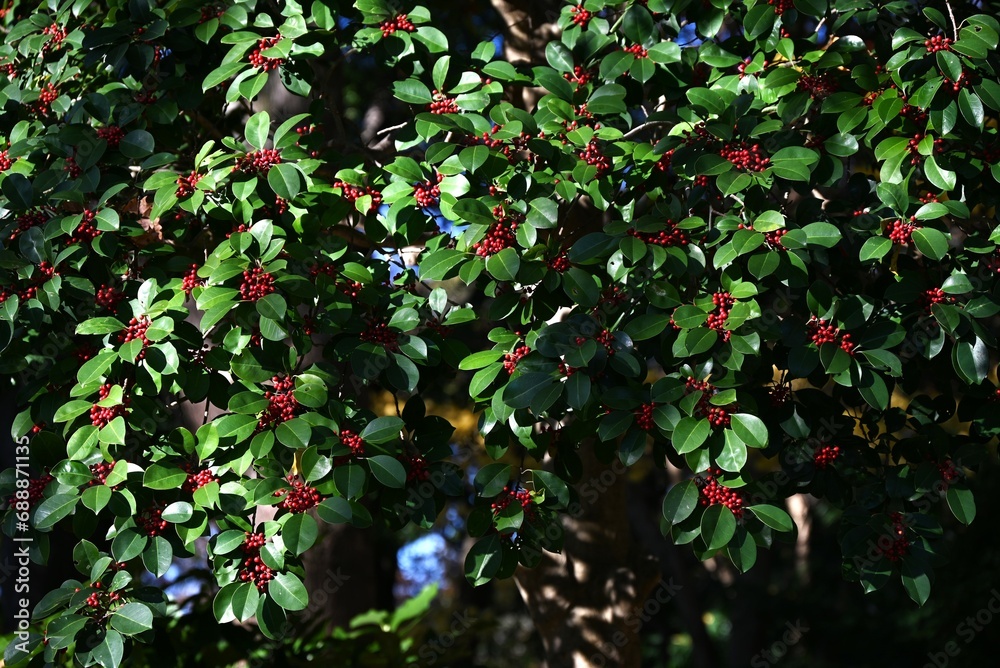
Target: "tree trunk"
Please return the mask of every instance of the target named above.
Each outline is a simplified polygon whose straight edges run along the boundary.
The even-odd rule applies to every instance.
[[[584,463],[583,482],[579,485],[580,501],[564,518],[565,544],[562,554],[544,553],[541,563],[534,569],[519,568],[514,576],[545,647],[548,665],[552,667],[639,666],[641,658],[639,632],[644,621],[678,592],[670,582],[660,582],[659,569],[653,558],[636,550],[628,522],[626,469],[616,460],[610,465],[600,463],[586,444],[580,453]]]

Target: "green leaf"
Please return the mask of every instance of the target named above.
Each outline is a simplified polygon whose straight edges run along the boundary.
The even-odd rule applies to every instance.
[[[949,237],[942,232],[933,228],[924,227],[913,230],[912,239],[918,250],[923,254],[933,260],[941,260],[947,255],[949,248]]]
[[[133,130],[125,135],[120,141],[119,150],[127,157],[135,159],[140,159],[150,155],[153,151],[155,144],[152,134],[144,130]]]
[[[767,427],[761,419],[751,414],[739,413],[731,415],[732,430],[748,447],[763,448],[767,446],[769,438]]]
[[[397,489],[401,489],[405,487],[406,479],[406,471],[403,465],[396,459],[388,455],[375,455],[367,458],[370,467],[373,475],[377,480],[387,487]]]
[[[34,525],[36,529],[44,531],[50,529],[60,520],[72,513],[79,498],[78,496],[69,494],[56,494],[43,500],[36,510],[34,516]]]
[[[955,189],[956,185],[956,173],[939,167],[933,155],[926,157],[923,167],[926,177],[934,186],[944,191],[950,191]]]
[[[268,594],[279,606],[288,611],[296,611],[306,609],[309,599],[307,591],[301,580],[292,573],[279,573],[268,585]]]
[[[158,464],[151,464],[144,473],[143,478],[143,486],[150,489],[159,490],[165,490],[178,488],[186,481],[188,473],[179,468],[174,466],[166,466]]]
[[[452,270],[467,258],[466,254],[452,249],[439,249],[430,253],[421,259],[419,266],[421,280],[432,281],[443,280],[456,274]]]
[[[557,383],[550,373],[542,372],[530,372],[517,375],[503,390],[503,402],[514,408],[529,408],[537,395],[544,389]]]
[[[465,563],[465,575],[473,586],[479,586],[486,583],[496,575],[499,571],[503,560],[500,534],[494,533],[477,541],[468,552]]]
[[[103,668],[118,668],[124,655],[124,643],[121,634],[115,630],[108,630],[105,634],[103,641],[91,650],[91,654]]]
[[[171,546],[167,539],[162,536],[155,536],[150,540],[148,546],[142,551],[142,561],[146,569],[152,574],[157,577],[162,577],[167,573],[173,562],[173,551]],[[240,545],[243,541],[243,533],[239,532]]]
[[[343,498],[339,497],[330,497],[321,502],[317,508],[317,515],[325,522],[332,524],[340,524],[351,522],[353,518],[353,510],[350,502]]]
[[[270,131],[270,116],[265,109],[249,117],[245,127],[245,136],[248,143],[254,148],[259,150],[264,148],[267,142]]]
[[[960,378],[970,385],[977,385],[983,382],[988,374],[990,366],[990,355],[988,347],[983,340],[977,337],[973,344],[965,340],[957,341],[954,345],[952,353],[953,365]]]
[[[648,314],[641,315],[625,324],[624,331],[630,336],[633,341],[640,341],[649,339],[658,335],[665,329],[669,319],[663,314]]]
[[[282,526],[281,534],[285,547],[296,556],[301,555],[314,544],[318,536],[318,526],[311,515],[303,513],[288,515]]]
[[[485,466],[477,472],[474,482],[480,496],[489,498],[497,496],[509,482],[511,473],[511,465],[496,462]]]
[[[503,355],[502,350],[486,350],[474,353],[464,358],[459,364],[459,370],[473,370],[483,368],[499,360]]]
[[[971,490],[953,486],[949,486],[946,493],[946,497],[949,508],[955,517],[961,522],[966,525],[971,524],[975,517],[976,513],[976,506],[974,496]]]
[[[184,501],[178,501],[170,504],[163,509],[162,513],[162,517],[165,521],[176,524],[186,522],[192,518],[194,511],[192,504]]]
[[[140,555],[146,547],[148,542],[148,536],[139,533],[132,529],[123,529],[114,539],[111,546],[111,552],[115,559],[120,562],[128,561]]]
[[[672,486],[665,497],[662,506],[662,513],[668,523],[675,524],[688,518],[699,504],[699,491],[695,481],[689,479]]]
[[[808,243],[821,246],[827,248],[831,248],[837,244],[841,239],[842,235],[839,229],[835,226],[829,223],[821,222],[817,222],[806,225],[803,229],[807,236]]]
[[[152,612],[146,605],[136,602],[131,602],[115,610],[110,619],[111,626],[124,635],[135,635],[151,629],[153,618]]]
[[[401,432],[405,425],[402,419],[394,416],[385,416],[377,418],[369,423],[361,432],[360,437],[365,441],[377,445],[398,441]]]
[[[271,167],[268,171],[267,177],[268,183],[275,194],[286,200],[293,200],[301,190],[302,184],[302,180],[299,171],[293,164],[287,163],[280,163]]]
[[[704,418],[689,417],[682,418],[674,429],[671,439],[673,446],[678,454],[686,454],[699,448],[708,438],[711,433],[712,429],[708,420]]]
[[[890,239],[883,237],[870,237],[864,243],[859,253],[859,258],[861,262],[865,262],[881,260],[884,256],[888,254],[892,247],[892,243]]]
[[[514,281],[520,266],[520,257],[518,251],[514,248],[506,248],[497,253],[489,257],[486,262],[486,269],[496,279],[502,281]]]
[[[0,189],[10,204],[12,209],[27,209],[31,207],[33,202],[33,189],[32,184],[23,174],[12,172],[5,177],[0,185]]]
[[[700,522],[701,536],[710,551],[717,550],[727,545],[734,535],[736,530],[736,520],[731,510],[722,504],[713,504],[706,509]]]
[[[749,506],[745,509],[751,512],[766,525],[777,531],[786,532],[790,532],[794,530],[794,525],[789,515],[784,510],[773,505],[762,504],[760,505]]]

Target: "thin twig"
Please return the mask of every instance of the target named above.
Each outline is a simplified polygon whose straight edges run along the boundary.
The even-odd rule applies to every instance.
[[[958,30],[956,21],[951,4],[949,0],[945,0],[945,5],[948,11],[949,16],[953,29],[954,35],[954,39],[957,41],[959,38]]]
[[[669,125],[672,124],[668,121],[647,121],[626,132],[620,139],[627,139],[638,134],[649,127],[653,127]]]
[[[380,137],[390,133],[391,132],[401,129],[407,126],[409,122],[404,122],[397,125],[385,128],[376,132],[375,137]]]

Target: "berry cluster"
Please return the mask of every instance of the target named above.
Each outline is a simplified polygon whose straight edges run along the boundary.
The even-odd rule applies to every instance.
[[[911,222],[905,223],[897,218],[887,229],[889,233],[889,238],[893,243],[901,245],[908,245],[911,241],[912,234],[918,227],[912,223],[916,218],[911,216]]]
[[[941,288],[931,288],[920,294],[918,298],[918,305],[922,307],[928,314],[931,313],[931,307],[936,304],[943,304],[954,303],[955,298],[947,295]]]
[[[276,196],[274,209],[273,209],[275,216],[280,216],[288,212],[289,201],[279,196]]]
[[[909,549],[910,543],[905,534],[906,527],[902,514],[897,512],[889,513],[889,518],[892,524],[888,534],[880,537],[877,545],[879,553],[886,557],[891,562],[896,563],[907,554]]]
[[[943,460],[945,461],[936,464],[942,478],[942,480],[946,485],[950,485],[960,479],[961,472],[955,465],[951,458]]]
[[[287,480],[292,486],[287,489],[282,489],[274,492],[272,496],[279,497],[284,495],[284,498],[279,505],[280,508],[284,509],[293,514],[303,513],[319,504],[322,500],[322,498],[316,489],[307,485],[293,476],[288,476]]]
[[[106,483],[107,478],[113,470],[115,465],[114,461],[109,462],[101,461],[101,462],[94,464],[89,467],[94,478],[88,482],[88,487],[107,484]]]
[[[546,263],[549,268],[561,274],[571,268],[571,264],[566,253],[561,251],[559,254],[549,259]]]
[[[204,285],[204,279],[201,279],[197,274],[199,268],[198,265],[193,263],[194,264],[189,265],[189,269],[185,274],[182,281],[182,289],[186,294],[190,295],[194,288]]]
[[[765,242],[769,249],[773,250],[786,251],[787,249],[783,245],[781,241],[784,236],[788,233],[788,230],[784,228],[770,231],[765,233]]]
[[[75,154],[64,159],[64,163],[63,170],[67,172],[70,178],[73,179],[81,177],[83,173],[83,169],[78,164],[75,159]]]
[[[17,217],[18,228],[10,235],[10,240],[14,240],[19,233],[24,232],[34,227],[44,225],[49,219],[47,213],[41,210],[36,210],[32,209]]]
[[[276,69],[284,63],[284,59],[267,57],[262,55],[262,51],[272,48],[280,41],[281,35],[273,37],[260,39],[257,46],[251,53],[249,57],[249,62],[253,67],[261,69],[266,72]]]
[[[414,196],[418,205],[423,208],[427,208],[435,206],[439,203],[440,199],[441,191],[439,184],[443,181],[445,175],[438,173],[435,176],[422,183],[414,185]]]
[[[273,428],[279,424],[293,418],[300,406],[294,395],[294,378],[277,375],[272,378],[273,388],[266,392],[264,396],[268,401],[268,405],[259,418],[257,428],[258,432]]]
[[[610,171],[612,166],[611,159],[603,154],[597,144],[596,140],[591,140],[582,152],[578,153],[579,158],[589,165],[597,167],[597,177],[599,178],[605,175]]]
[[[356,433],[348,429],[341,429],[339,436],[340,442],[351,450],[352,455],[356,457],[363,457],[365,454],[365,445],[363,439]]]
[[[35,106],[37,113],[46,114],[49,112],[51,104],[57,99],[59,94],[56,85],[49,83],[39,92],[39,96]]]
[[[354,186],[338,180],[333,182],[333,186],[341,188],[344,199],[353,204],[359,199],[365,196],[371,196],[371,204],[368,211],[372,211],[378,208],[382,201],[382,195],[380,191],[374,189],[369,186],[364,188]]]
[[[122,404],[110,407],[102,407],[95,403],[91,407],[90,412],[91,424],[101,429],[117,417],[127,415],[130,402],[130,397],[124,397]],[[99,401],[107,399],[113,386],[112,384],[106,383],[99,388]],[[107,464],[109,473],[113,464]],[[103,466],[103,463],[94,466]]]
[[[384,21],[379,25],[383,38],[388,37],[398,30],[406,32],[416,32],[416,27],[408,18],[408,14],[399,14],[393,18]]]
[[[121,595],[116,592],[112,592],[101,589],[103,585],[100,581],[95,581],[92,586],[96,589],[101,590],[92,593],[86,598],[85,605],[98,611],[108,611],[114,604],[123,602]]]
[[[454,98],[451,98],[436,90],[432,92],[433,98],[432,102],[428,104],[428,111],[433,114],[439,115],[446,114],[457,114],[461,111]]]
[[[650,431],[656,426],[654,421],[653,414],[656,404],[654,403],[644,403],[637,408],[634,412],[636,423],[639,428],[645,431]]]
[[[225,11],[224,7],[218,4],[212,4],[202,6],[199,20],[199,24],[204,23],[210,20],[220,18],[224,15]]]
[[[559,374],[568,378],[578,371],[578,368],[567,365],[565,361],[561,360],[558,363],[558,370]]]
[[[407,482],[421,482],[429,479],[430,474],[427,467],[427,462],[423,458],[419,456],[405,457],[402,459],[407,466]]]
[[[398,350],[398,334],[387,326],[384,320],[380,319],[371,320],[366,329],[359,335],[362,341],[383,345],[386,349],[391,351]]]
[[[112,125],[96,129],[96,131],[99,138],[104,139],[108,143],[108,148],[115,149],[119,147],[121,141],[125,134],[123,129],[116,125]]]
[[[648,50],[637,44],[622,48],[624,52],[632,54],[636,59],[642,59],[648,57]]]
[[[648,244],[652,244],[664,247],[681,246],[686,246],[691,242],[685,231],[677,228],[673,222],[668,220],[667,223],[667,229],[656,232],[640,232],[633,229],[628,230],[628,234],[637,238]]]
[[[68,34],[67,30],[56,23],[53,23],[43,29],[42,34],[49,36],[49,40],[42,46],[42,52],[45,53],[52,51],[58,48]]]
[[[706,324],[709,328],[715,330],[721,334],[724,341],[729,341],[731,337],[731,331],[725,329],[725,323],[729,316],[731,308],[735,303],[735,299],[727,292],[713,293],[713,304],[716,308],[707,317]]]
[[[569,9],[572,16],[572,23],[584,29],[586,28],[589,22],[593,17],[593,13],[586,9],[585,9],[583,4],[580,4]]]
[[[274,286],[275,278],[272,274],[265,272],[261,267],[254,267],[254,269],[243,271],[243,281],[240,287],[241,300],[254,302],[276,291]]]
[[[824,319],[818,319],[813,315],[807,324],[811,341],[818,346],[828,343],[835,343],[848,354],[853,356],[857,344],[851,340],[851,335],[846,333],[842,333],[839,327],[836,327]]]
[[[78,243],[83,244],[89,243],[101,233],[94,224],[96,216],[96,212],[85,208],[83,215],[83,219],[72,235],[69,241],[70,244]]]
[[[52,475],[46,473],[39,478],[35,479],[29,479],[28,486],[26,490],[28,496],[25,500],[30,508],[34,506],[44,498],[44,491],[48,484],[55,480]],[[12,495],[7,502],[12,508],[17,501],[16,495]]]
[[[953,39],[940,35],[936,35],[925,40],[924,43],[927,53],[935,53],[939,51],[946,51],[951,50],[951,46],[953,43]]]
[[[101,307],[113,311],[117,308],[117,306],[124,297],[124,294],[114,287],[102,284],[97,290],[95,296],[95,303]]]
[[[184,465],[184,470],[188,472],[188,476],[182,486],[182,490],[186,492],[191,493],[219,479],[209,468],[197,469],[191,465]]]
[[[878,90],[874,91],[871,91],[865,94],[865,95],[862,99],[861,104],[866,107],[871,107],[874,103],[877,98],[885,91],[882,90]]]
[[[794,4],[793,0],[767,0],[767,4],[773,6],[776,15],[780,16],[784,13],[794,8]]]
[[[530,348],[522,345],[516,348],[511,353],[505,353],[503,357],[503,367],[511,376],[514,372],[517,364],[520,360],[531,352]]]
[[[908,142],[907,149],[912,156],[910,162],[914,165],[920,164],[924,160],[924,156],[919,153],[919,146],[925,136],[924,134],[919,132],[914,134],[912,138]],[[933,150],[937,153],[942,153],[944,146],[944,140],[939,138],[933,141]]]
[[[840,446],[822,445],[815,450],[813,454],[813,459],[815,466],[819,469],[824,469],[840,457],[841,451]]]
[[[530,516],[533,512],[534,494],[528,490],[523,488],[519,488],[513,489],[509,486],[505,486],[496,499],[491,505],[494,515],[498,515],[514,501],[520,503],[525,514]]]
[[[262,149],[262,150],[251,152],[242,157],[237,159],[236,164],[233,168],[233,171],[239,170],[245,173],[261,173],[266,174],[271,167],[282,162],[279,151],[275,149]]]
[[[261,593],[266,592],[270,581],[274,578],[274,571],[263,562],[259,555],[261,547],[268,541],[263,534],[246,532],[245,542],[242,546],[242,550],[246,556],[242,563],[238,576],[240,581],[253,583]]]
[[[838,86],[837,81],[829,74],[826,73],[817,75],[803,75],[799,80],[797,84],[798,90],[808,92],[813,100],[822,100],[838,90]]]
[[[770,159],[762,155],[759,144],[750,144],[745,141],[728,143],[720,149],[719,155],[733,164],[737,169],[754,172],[764,171],[770,164]]]
[[[133,317],[118,336],[118,342],[123,344],[128,343],[134,340],[141,340],[143,343],[143,348],[136,357],[137,361],[145,358],[145,348],[152,343],[147,337],[147,332],[150,325],[150,321],[146,315],[139,318]]]
[[[500,252],[503,249],[511,247],[515,244],[515,235],[518,223],[514,221],[508,223],[505,221],[499,221],[491,225],[491,226],[482,240],[473,244],[472,248],[479,257],[488,257]]]
[[[604,347],[608,356],[613,356],[616,351],[615,347],[617,343],[613,334],[609,329],[604,329],[595,336],[595,341]]]
[[[774,408],[781,408],[791,399],[792,391],[789,385],[781,384],[776,384],[770,388],[768,392],[771,406]]]
[[[162,519],[162,509],[158,506],[152,506],[147,508],[140,514],[136,518],[136,523],[141,530],[151,537],[159,535],[167,529],[168,523]]]
[[[13,61],[9,62],[5,62],[7,58],[0,58],[0,72],[5,73],[9,79],[13,79],[18,76],[18,72],[17,67]]]
[[[708,470],[695,478],[699,491],[699,502],[701,506],[722,505],[730,509],[736,518],[741,520],[744,512],[745,500],[739,491],[721,485],[715,478],[723,473],[718,468]]]
[[[13,164],[13,160],[10,159],[7,150],[2,150],[4,151],[0,151],[0,172],[4,172],[10,169]]]
[[[577,85],[577,88],[584,86],[592,81],[594,74],[593,72],[579,65],[574,65],[574,69],[572,74],[568,73],[564,73],[563,76],[566,80]]]
[[[202,179],[204,175],[200,174],[196,171],[192,171],[188,176],[181,176],[177,178],[176,182],[178,186],[176,193],[177,198],[183,198],[189,196],[194,193],[197,183]]]
[[[725,408],[713,405],[711,399],[718,391],[714,386],[706,381],[699,381],[692,377],[688,377],[685,382],[686,394],[698,391],[703,393],[695,408],[695,413],[700,417],[705,417],[713,427],[730,427],[732,407]]]

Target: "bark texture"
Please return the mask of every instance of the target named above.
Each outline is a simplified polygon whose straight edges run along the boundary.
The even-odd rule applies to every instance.
[[[628,521],[627,479],[622,467],[612,467],[598,461],[586,444],[581,450],[584,467],[583,484],[590,486],[580,490],[580,504],[564,517],[565,545],[562,554],[545,553],[540,564],[534,569],[518,568],[516,581],[545,647],[548,666],[581,668],[593,666],[639,666],[641,658],[640,634],[644,607],[660,580],[659,566],[652,557],[637,550]]]

